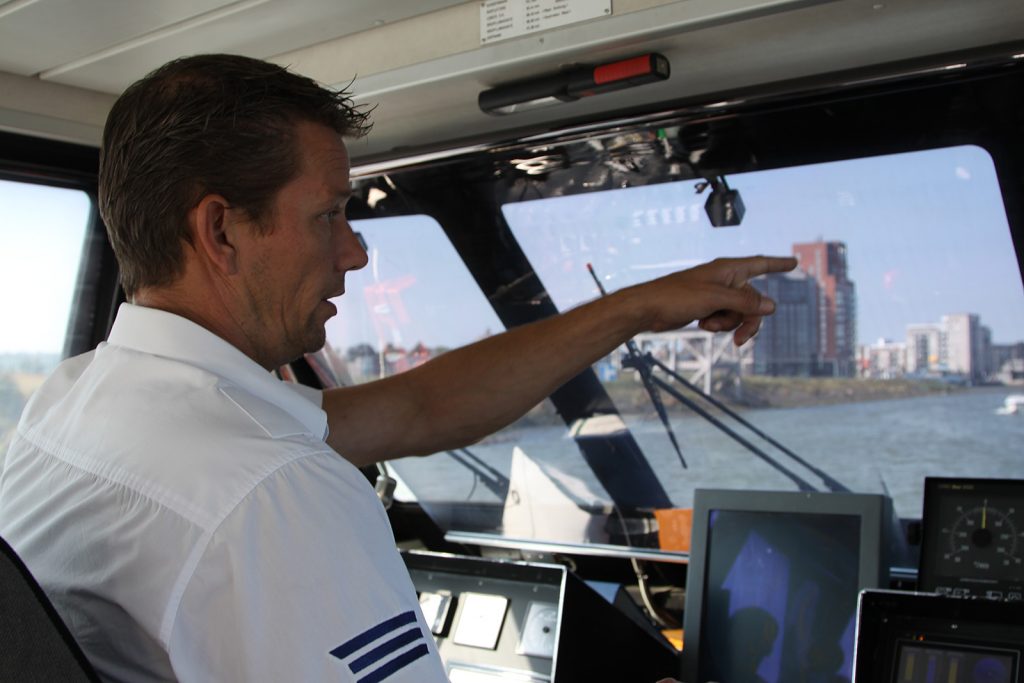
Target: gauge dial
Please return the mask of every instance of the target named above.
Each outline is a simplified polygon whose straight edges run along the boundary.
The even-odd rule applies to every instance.
[[[962,597],[997,599],[1024,602],[1024,480],[963,478],[929,478],[925,481],[925,499],[918,590]]]
[[[1000,574],[1006,569],[1020,566],[1022,562],[1017,527],[1014,521],[1015,507],[1001,508],[991,505],[988,499],[982,499],[981,504],[971,507],[960,505],[955,508],[957,516],[951,525],[941,531],[946,535],[947,545],[944,559],[965,567],[980,577],[989,573]]]

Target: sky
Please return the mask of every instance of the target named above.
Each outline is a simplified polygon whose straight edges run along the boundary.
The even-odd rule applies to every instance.
[[[696,195],[690,181],[520,202],[503,207],[509,225],[557,305],[563,310],[599,294],[584,265],[592,261],[609,291],[723,255],[790,254],[792,243],[822,239],[846,242],[850,275],[856,286],[859,343],[905,339],[906,324],[936,322],[946,313],[976,312],[999,344],[1024,340],[1024,291],[991,159],[978,147],[958,147],[729,176],[729,185],[740,190],[747,212],[740,227],[712,229],[703,211],[704,195]],[[328,323],[329,340],[338,348],[381,340],[408,347],[420,341],[430,346],[459,346],[503,328],[438,225],[425,216],[355,221],[371,248],[371,266],[348,276],[348,293],[339,301],[341,314]],[[79,191],[0,181],[0,305],[4,322],[0,332],[0,352],[61,352],[91,206],[89,198]]]
[[[907,324],[938,323],[943,315],[966,312],[978,314],[998,344],[1024,340],[1024,290],[991,159],[982,148],[968,146],[732,175],[729,186],[739,189],[747,210],[740,227],[712,228],[702,208],[707,195],[695,195],[693,180],[506,204],[503,210],[510,227],[558,307],[563,310],[599,295],[585,265],[592,262],[610,291],[721,256],[792,253],[793,243],[823,240],[847,244],[849,274],[856,286],[858,343],[871,344],[882,338],[905,341]],[[349,276],[349,295],[340,301],[341,315],[328,328],[332,344],[344,349],[356,340],[372,343],[378,338],[400,345],[456,346],[502,328],[437,224],[423,216],[358,222],[377,265]],[[368,286],[387,287],[403,278],[398,298],[372,300],[374,306],[403,304],[406,318],[379,317],[375,328],[364,294]]]
[[[58,353],[62,351],[91,208],[91,199],[82,191],[0,180],[0,321],[0,353]]]
[[[691,181],[527,202],[503,207],[515,234],[559,306],[572,305],[596,295],[596,289],[580,261],[592,261],[609,291],[719,256],[764,254],[791,255],[794,242],[840,241],[847,245],[849,276],[856,286],[859,343],[905,339],[907,324],[937,322],[946,313],[976,312],[998,343],[1024,340],[1024,291],[991,159],[983,149],[971,146],[828,163],[729,176],[730,187],[739,189],[747,211],[740,227],[712,229],[702,209],[706,195],[696,196]]]

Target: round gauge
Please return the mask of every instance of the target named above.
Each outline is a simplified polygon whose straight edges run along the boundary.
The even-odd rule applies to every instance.
[[[1015,511],[1013,507],[1002,509],[992,506],[986,498],[974,507],[957,506],[956,511],[960,514],[948,529],[944,530],[947,535],[947,550],[943,559],[965,566],[982,577],[988,572],[1000,572],[1006,568],[1021,565],[1017,528],[1013,518]]]
[[[918,590],[962,597],[997,599],[1024,602],[1024,512],[1024,479],[930,478],[926,479],[920,568],[918,578]]]

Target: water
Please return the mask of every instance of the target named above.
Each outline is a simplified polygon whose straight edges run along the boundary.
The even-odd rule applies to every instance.
[[[952,394],[828,406],[748,411],[743,416],[798,455],[857,492],[889,492],[900,517],[920,517],[925,476],[955,476],[1024,478],[1024,418],[995,414],[1009,392],[1003,388],[983,388]],[[735,444],[718,435],[708,423],[697,424],[698,417],[675,421],[674,428],[687,435],[694,462],[691,485],[684,473],[662,479],[673,500],[690,497],[693,487],[720,486],[731,488],[793,488],[785,478]],[[792,470],[816,485],[820,480],[801,466],[792,463]],[[642,445],[657,435],[648,421],[638,437]],[[790,466],[791,460],[779,455],[779,460]],[[765,449],[772,456],[777,451]]]
[[[1024,478],[1024,415],[998,415],[996,411],[1013,388],[985,387],[944,395],[837,405],[743,411],[742,416],[797,454],[856,492],[889,493],[900,517],[920,518],[925,476]],[[626,422],[676,507],[691,507],[694,488],[720,488],[797,490],[792,481],[695,415],[678,415],[671,421],[690,468],[683,470],[657,418],[626,417]],[[471,452],[500,473],[509,476],[515,446],[584,503],[611,505],[611,500],[586,465],[564,427],[536,427],[508,433],[499,440],[472,447]],[[398,462],[398,471],[422,500],[488,502],[503,503],[502,493],[486,486],[483,479],[445,454]],[[742,435],[820,490],[825,490],[818,477],[739,427]]]

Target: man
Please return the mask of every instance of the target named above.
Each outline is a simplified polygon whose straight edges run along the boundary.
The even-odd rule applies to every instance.
[[[345,272],[365,266],[367,257],[343,215],[350,194],[349,160],[342,136],[363,134],[366,118],[345,98],[272,64],[235,56],[207,55],[171,62],[128,89],[113,107],[105,129],[101,156],[100,203],[130,303],[121,307],[107,343],[60,366],[27,406],[0,476],[0,532],[26,560],[104,679],[120,681],[336,681],[441,682],[446,678],[379,502],[356,467],[390,457],[436,452],[470,443],[514,420],[547,394],[639,331],[674,329],[698,319],[706,330],[733,330],[737,344],[748,340],[774,305],[747,283],[755,275],[792,269],[796,261],[761,257],[719,261],[616,293],[565,314],[456,350],[410,372],[370,384],[321,393],[279,383],[268,371],[324,344],[324,323],[337,312],[328,300],[343,293]]]

